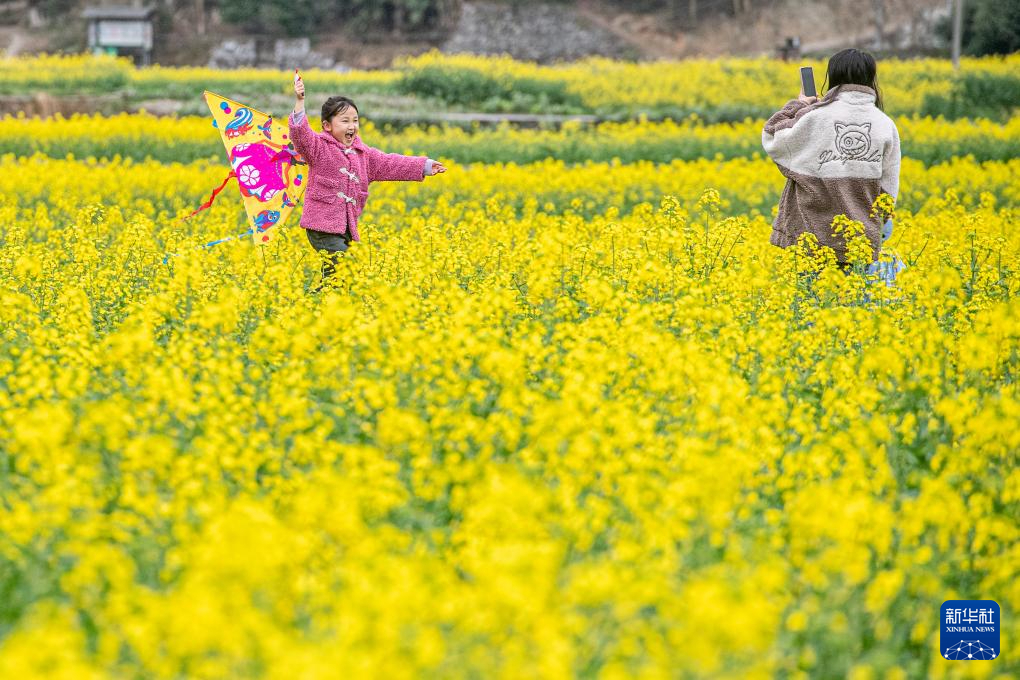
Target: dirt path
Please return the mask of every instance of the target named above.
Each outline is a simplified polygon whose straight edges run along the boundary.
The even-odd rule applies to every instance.
[[[587,20],[612,34],[623,41],[643,56],[652,59],[674,59],[678,57],[677,40],[668,34],[657,31],[651,31],[646,29],[654,24],[654,18],[647,16],[640,17],[603,7],[596,0],[578,0],[576,7],[578,13]],[[645,30],[634,31],[635,22]]]

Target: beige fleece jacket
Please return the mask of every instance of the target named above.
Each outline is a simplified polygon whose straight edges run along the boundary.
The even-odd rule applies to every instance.
[[[767,121],[762,134],[763,147],[787,179],[774,225],[770,243],[782,247],[793,245],[802,233],[812,232],[821,244],[833,248],[840,263],[846,260],[846,244],[842,237],[832,233],[831,222],[836,215],[844,214],[863,223],[876,260],[881,246],[883,217],[870,215],[872,203],[882,193],[890,194],[895,200],[899,190],[900,144],[897,128],[891,119],[875,106],[875,91],[864,86],[844,85],[829,91],[819,102],[807,105],[797,100],[790,101]]]

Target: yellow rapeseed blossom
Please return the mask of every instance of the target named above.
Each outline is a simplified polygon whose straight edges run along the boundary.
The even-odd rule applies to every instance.
[[[776,108],[797,95],[799,84],[798,66],[813,66],[820,90],[825,81],[826,61],[805,60],[795,65],[773,59],[758,58],[692,59],[682,61],[628,62],[596,58],[565,64],[546,66],[516,61],[508,57],[487,57],[468,55],[448,55],[432,52],[400,61],[396,68],[412,73],[428,68],[452,79],[474,74],[508,84],[523,81],[564,87],[567,94],[576,96],[584,106],[596,110],[628,111],[635,113],[648,110],[680,110],[709,112],[750,110],[763,106]],[[890,60],[880,62],[880,82],[889,111],[896,115],[920,112],[931,97],[951,95],[956,74],[949,60],[932,59]],[[1020,57],[1013,55],[1008,57],[968,58],[961,60],[961,73],[995,78],[1015,74]]]
[[[12,154],[0,156],[0,666],[0,678],[673,677],[1011,677],[1020,671],[1014,654],[976,668],[940,658],[937,605],[947,598],[988,597],[1002,605],[1003,640],[1016,639],[1020,422],[1019,160],[904,161],[891,247],[910,265],[891,289],[839,271],[809,241],[785,251],[768,245],[770,222],[785,179],[765,158],[622,162],[457,163],[426,183],[375,183],[364,218],[363,239],[339,262],[337,288],[315,295],[319,264],[296,223],[263,248],[241,239],[203,250],[197,245],[244,229],[241,204],[230,190],[206,213],[181,221],[226,174],[220,159],[186,163]],[[642,123],[617,128],[649,139],[672,128]],[[142,140],[153,121],[124,116],[125,128]],[[174,131],[208,122],[169,121]]]
[[[676,160],[751,158],[764,156],[759,138],[765,121],[748,119],[734,124],[707,124],[693,116],[682,120],[612,122],[590,125],[570,122],[557,129],[526,129],[502,125],[491,128],[426,127],[412,126],[396,129],[372,125],[372,111],[366,108],[361,133],[364,141],[389,151],[449,157],[464,163],[535,162],[551,157],[572,164],[590,160],[632,162],[644,160],[665,163]],[[171,118],[140,114],[54,116],[50,118],[0,117],[0,153],[27,155],[37,152],[54,157],[151,159],[168,162],[222,157],[222,145],[208,117],[190,116]],[[960,156],[972,156],[978,161],[1007,160],[1020,156],[1020,116],[1002,124],[982,119],[950,121],[939,118],[897,117],[905,156],[932,165]]]

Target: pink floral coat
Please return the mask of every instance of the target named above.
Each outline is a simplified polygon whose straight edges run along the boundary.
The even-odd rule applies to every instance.
[[[346,147],[325,132],[316,133],[311,129],[306,115],[298,117],[292,113],[289,120],[290,136],[297,150],[309,163],[308,182],[300,225],[304,228],[323,232],[343,234],[349,231],[352,241],[360,240],[357,224],[367,199],[369,183],[377,181],[422,181],[425,174],[427,158],[385,153],[364,144],[358,135],[350,147]]]

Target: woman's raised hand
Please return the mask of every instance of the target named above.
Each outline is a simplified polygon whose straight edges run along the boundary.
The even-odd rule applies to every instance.
[[[818,101],[818,96],[806,96],[803,91],[803,86],[798,96],[798,100],[803,103],[808,105],[814,103]]]

